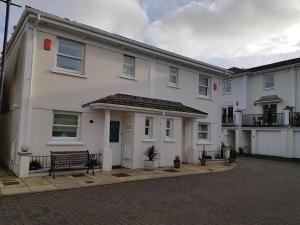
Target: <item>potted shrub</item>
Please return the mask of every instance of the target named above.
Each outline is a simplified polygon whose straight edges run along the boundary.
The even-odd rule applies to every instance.
[[[42,168],[42,167],[39,161],[38,160],[34,160],[30,162],[29,166],[29,170],[38,170]]]
[[[174,168],[180,168],[181,162],[180,158],[177,154],[177,156],[175,156],[174,163]]]
[[[155,166],[155,159],[158,155],[158,153],[155,146],[154,145],[150,147],[149,147],[144,151],[144,155],[149,159],[147,160],[145,160],[144,163],[144,169],[147,170],[153,170]]]

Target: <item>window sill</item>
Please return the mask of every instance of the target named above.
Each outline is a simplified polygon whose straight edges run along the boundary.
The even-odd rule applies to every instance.
[[[212,142],[204,140],[198,140],[197,143],[197,145],[212,145]]]
[[[165,139],[164,142],[167,143],[175,143],[175,140],[173,139]]]
[[[82,142],[74,141],[60,141],[56,140],[58,141],[53,141],[47,142],[47,145],[50,146],[82,146],[86,143]]]
[[[142,142],[147,143],[154,143],[156,141],[154,139],[150,139],[144,138],[142,141]]]
[[[134,77],[130,77],[125,75],[121,75],[120,78],[125,79],[136,81],[138,80]]]
[[[275,90],[275,87],[271,87],[269,88],[265,88],[262,90],[266,91],[270,91]]]
[[[197,96],[198,99],[202,99],[206,100],[213,101],[211,98],[211,97],[204,96],[200,95]]]
[[[231,95],[233,93],[231,92],[223,92],[223,96],[226,95]]]
[[[76,77],[86,79],[88,78],[84,75],[82,74],[75,73],[68,71],[60,69],[52,69],[51,72],[54,73],[64,75]]]
[[[178,89],[180,89],[177,85],[169,83],[167,86],[168,87]]]

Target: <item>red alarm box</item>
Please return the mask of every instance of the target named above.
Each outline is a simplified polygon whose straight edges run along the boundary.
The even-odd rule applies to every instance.
[[[214,83],[213,88],[214,91],[217,91],[217,87],[218,89],[217,83]]]
[[[51,40],[49,39],[45,39],[44,42],[44,49],[50,51],[51,49]]]

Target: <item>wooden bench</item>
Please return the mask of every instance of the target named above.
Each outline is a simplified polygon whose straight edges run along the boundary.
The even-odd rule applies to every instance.
[[[94,176],[94,168],[97,164],[96,158],[95,154],[89,154],[88,150],[85,151],[50,151],[51,155],[51,165],[49,171],[49,175],[50,177],[52,172],[53,174],[53,179],[55,179],[55,171],[58,169],[87,169],[87,174],[91,168]]]

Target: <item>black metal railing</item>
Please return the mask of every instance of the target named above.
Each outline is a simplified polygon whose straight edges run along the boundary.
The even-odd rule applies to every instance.
[[[205,156],[207,160],[221,160],[225,158],[225,156],[223,152],[223,150],[213,150],[209,151],[205,150]],[[199,151],[199,158],[202,158],[203,151]]]
[[[277,113],[275,114],[270,115],[262,114],[246,114],[242,116],[242,126],[247,127],[281,127],[285,126],[284,121],[284,113]]]
[[[31,158],[29,168],[31,171],[36,170],[47,170],[50,168],[51,164],[51,159],[50,155],[41,155],[43,156],[36,155],[32,155]],[[97,154],[92,154],[90,155],[95,155],[95,160],[96,160],[98,167],[102,165],[102,154],[100,153],[95,153]],[[96,169],[97,167],[97,166],[95,167]]]
[[[291,112],[290,115],[290,125],[293,127],[300,127],[300,112]]]

